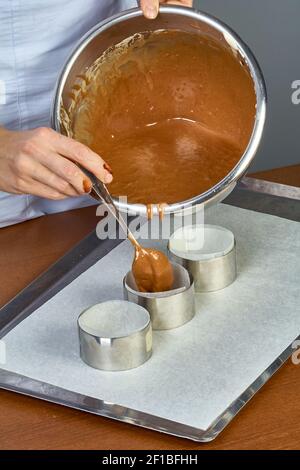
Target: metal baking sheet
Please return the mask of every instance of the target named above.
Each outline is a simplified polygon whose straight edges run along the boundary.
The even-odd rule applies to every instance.
[[[122,297],[122,278],[130,264],[132,254],[128,243],[124,242],[83,273],[4,336],[7,352],[7,361],[0,372],[0,382],[2,387],[123,421],[199,441],[212,440],[292,353],[292,344],[300,335],[299,294],[298,280],[300,273],[299,257],[300,251],[300,225],[295,222],[221,204],[208,212],[206,222],[220,224],[234,231],[237,239],[239,277],[235,284],[219,293],[197,295],[198,312],[194,320],[180,329],[168,332],[155,332],[154,337],[154,355],[147,364],[133,371],[118,373],[99,372],[87,367],[79,359],[76,319],[82,309],[98,301]],[[33,285],[30,289],[31,296],[20,294],[19,305],[23,303],[24,309],[12,309],[12,304],[18,307],[17,298],[3,309],[6,318],[12,317],[1,330],[6,332],[45,300],[41,286],[47,284],[44,277],[36,300],[33,295]],[[55,292],[76,277],[70,268],[56,283],[52,282],[50,292]]]

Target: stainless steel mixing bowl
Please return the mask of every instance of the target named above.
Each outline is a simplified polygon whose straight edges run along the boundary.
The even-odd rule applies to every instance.
[[[193,9],[174,6],[161,6],[158,18],[152,21],[145,19],[140,9],[133,9],[112,17],[98,24],[84,36],[67,61],[60,75],[56,88],[52,111],[52,127],[60,132],[61,128],[60,121],[60,108],[62,102],[67,109],[69,102],[68,95],[78,76],[83,73],[108,48],[139,32],[166,29],[175,29],[189,32],[209,34],[218,41],[230,47],[241,56],[252,77],[256,95],[256,117],[253,132],[247,148],[238,163],[224,179],[204,193],[197,195],[191,199],[166,206],[165,213],[177,213],[196,205],[204,204],[205,206],[214,204],[224,199],[234,188],[238,180],[244,175],[255,155],[262,137],[266,115],[266,90],[262,73],[256,60],[252,53],[240,38],[227,26],[218,20],[208,15]],[[142,215],[146,215],[147,209],[145,205],[115,201],[120,210]],[[158,210],[155,205],[152,212],[156,215]]]

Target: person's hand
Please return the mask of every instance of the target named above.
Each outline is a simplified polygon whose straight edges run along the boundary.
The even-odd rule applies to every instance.
[[[144,14],[148,19],[154,19],[157,17],[159,9],[159,4],[171,4],[184,6],[188,7],[192,7],[193,5],[193,0],[140,0],[141,7]]]
[[[0,133],[0,190],[16,194],[30,194],[54,200],[63,199],[67,197],[82,195],[91,191],[91,183],[74,162],[79,163],[105,183],[111,183],[112,177],[109,166],[95,153],[84,145],[60,134],[49,128],[40,128],[28,131],[11,131],[1,128]]]

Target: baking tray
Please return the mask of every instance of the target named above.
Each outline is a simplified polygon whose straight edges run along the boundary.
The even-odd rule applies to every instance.
[[[293,341],[251,385],[237,398],[230,405],[207,429],[190,426],[137,410],[74,392],[43,382],[0,369],[0,387],[6,389],[67,406],[79,409],[110,418],[202,442],[214,439],[242,408],[293,353],[292,345]],[[114,240],[99,241],[94,233],[92,233],[10,302],[0,310],[0,335],[4,336],[24,319],[53,296],[108,253],[121,242]],[[282,187],[282,185],[272,185],[277,195],[273,196],[269,182],[264,189],[264,184],[247,178],[241,185],[227,200],[229,204],[294,220],[300,221],[300,198],[297,188]],[[259,184],[259,192],[253,191],[251,185],[256,189]],[[300,338],[297,334],[295,341]]]

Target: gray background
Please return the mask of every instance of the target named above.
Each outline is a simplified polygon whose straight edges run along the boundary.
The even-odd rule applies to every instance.
[[[268,92],[268,105],[267,124],[264,139],[251,170],[262,170],[300,163],[300,105],[294,105],[291,100],[292,92],[291,84],[295,80],[300,80],[300,0],[195,0],[194,6],[219,18],[233,28],[251,48],[259,62],[265,76]]]

